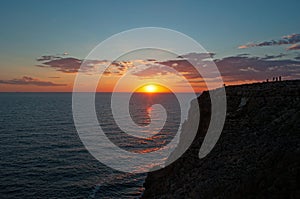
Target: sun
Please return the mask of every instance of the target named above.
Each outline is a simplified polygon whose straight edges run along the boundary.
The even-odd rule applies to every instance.
[[[158,93],[170,93],[171,91],[166,87],[165,86],[153,83],[151,84],[144,85],[140,87],[137,90],[136,88],[136,92],[145,93],[151,94]]]
[[[148,85],[144,87],[144,90],[149,93],[153,93],[157,91],[157,87],[158,86],[154,85],[150,84],[152,85]]]

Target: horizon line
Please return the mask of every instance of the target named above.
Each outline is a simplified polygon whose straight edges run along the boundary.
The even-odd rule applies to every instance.
[[[157,92],[153,93],[143,92],[95,92],[83,91],[79,92],[63,91],[0,91],[0,95],[2,93],[133,93],[146,94],[150,95],[161,94],[166,94],[177,93],[181,93],[185,94],[194,93],[196,94],[204,92],[205,91],[197,92]]]

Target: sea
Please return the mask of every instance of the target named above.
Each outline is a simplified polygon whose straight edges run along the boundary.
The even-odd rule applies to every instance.
[[[147,173],[128,173],[116,170],[102,163],[92,156],[81,141],[74,124],[72,109],[72,93],[0,93],[0,198],[101,198],[139,198],[142,194],[144,189],[143,184]],[[159,103],[167,109],[167,121],[160,134],[150,141],[137,144],[134,140],[129,140],[116,125],[111,110],[111,93],[97,93],[95,99],[95,107],[100,127],[104,129],[107,136],[117,145],[123,149],[137,153],[146,153],[168,144],[178,130],[181,119],[180,108],[178,101],[174,95],[165,93],[157,94],[149,94],[139,93],[130,99],[130,114],[136,124],[141,125],[148,125],[153,119],[159,122],[160,118],[155,118],[153,104]],[[159,132],[148,132],[154,135]]]

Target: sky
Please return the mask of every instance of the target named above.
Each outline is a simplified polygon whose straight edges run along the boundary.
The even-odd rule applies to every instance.
[[[296,0],[276,1],[213,1],[201,1],[197,0],[191,1],[153,1],[101,1],[57,0],[45,1],[31,0],[25,1],[5,0],[1,1],[0,14],[0,91],[5,92],[71,92],[79,64],[90,52],[99,43],[113,35],[133,28],[150,27],[162,27],[182,32],[200,43],[212,56],[221,73],[223,80],[226,84],[234,84],[259,81],[281,75],[286,79],[299,79],[299,68],[300,14],[299,10],[300,2]],[[136,79],[136,87],[139,80],[152,78],[152,82],[162,77],[171,81],[174,75],[167,69],[174,60],[163,60],[144,63],[152,66],[144,75],[133,75]],[[172,68],[177,70],[186,78],[192,77],[185,74],[193,72],[182,59],[181,65]],[[190,81],[197,87],[197,83],[201,83],[201,79],[195,78]],[[107,73],[106,82],[113,82],[111,73]],[[104,86],[101,91],[112,91],[112,86]],[[132,68],[120,61],[127,70]],[[196,91],[202,91],[203,87],[199,86]],[[132,64],[138,60],[127,60]],[[157,68],[163,71],[154,73]],[[176,91],[185,91],[178,87]],[[121,91],[127,91],[124,86]],[[200,60],[203,55],[198,55]],[[116,73],[120,76],[124,73]]]

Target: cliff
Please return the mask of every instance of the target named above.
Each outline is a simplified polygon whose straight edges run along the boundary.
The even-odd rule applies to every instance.
[[[163,169],[149,173],[144,184],[146,190],[141,198],[300,198],[300,130],[300,80],[289,81],[250,84],[226,87],[227,103],[227,116],[221,136],[213,150],[204,159],[199,159],[198,153],[209,123],[210,109],[210,101],[208,92],[204,92],[198,99],[201,112],[201,117],[197,134],[193,142],[186,152],[176,161]],[[192,119],[192,115],[189,114],[188,124]],[[182,138],[188,129],[183,129]]]

